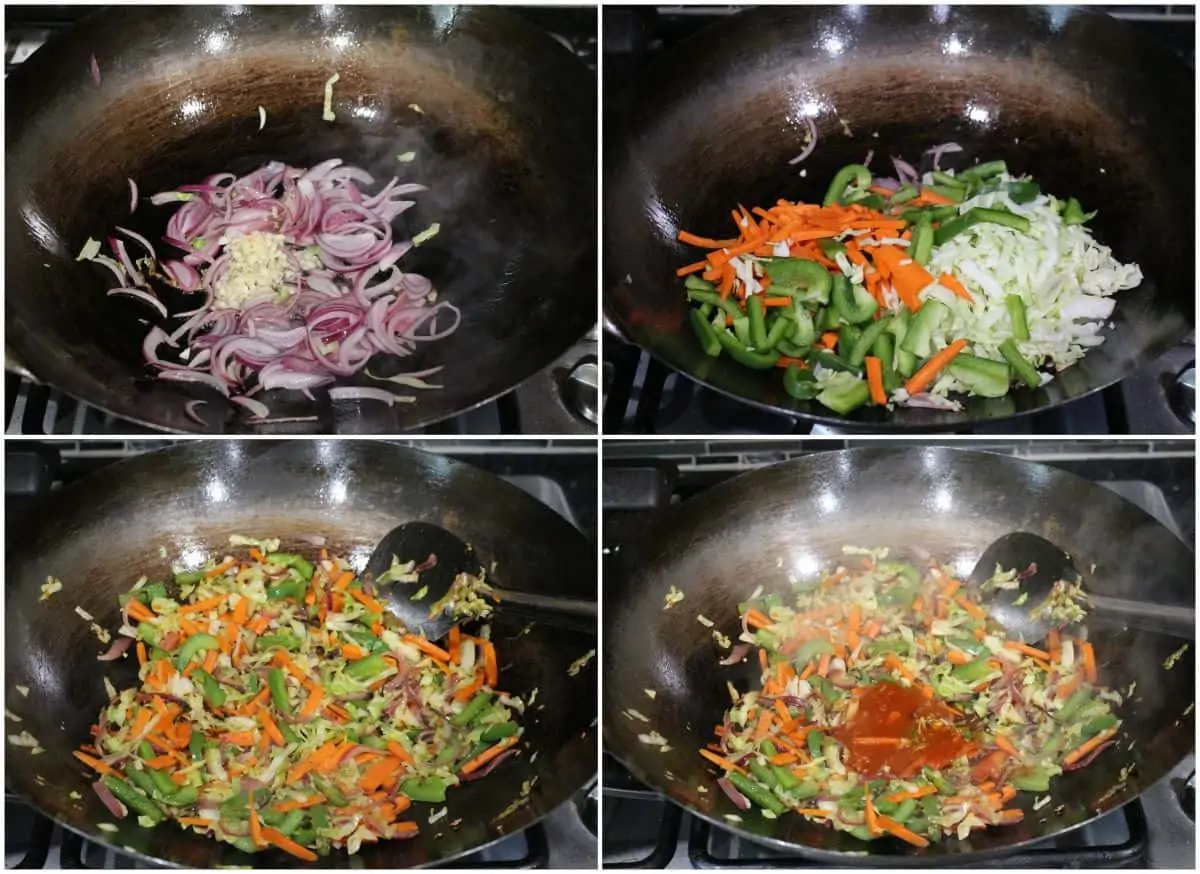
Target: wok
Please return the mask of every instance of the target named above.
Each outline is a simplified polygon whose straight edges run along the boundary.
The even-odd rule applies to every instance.
[[[550,364],[595,323],[595,81],[587,67],[545,32],[504,9],[479,7],[381,7],[327,5],[313,6],[113,7],[90,17],[37,52],[8,77],[6,161],[7,347],[34,377],[127,420],[164,430],[396,433],[455,415],[502,394]],[[139,348],[154,312],[138,301],[104,296],[113,279],[106,269],[74,260],[89,236],[102,240],[119,223],[159,242],[173,209],[144,203],[130,216],[127,177],[135,179],[143,197],[225,171],[244,175],[272,159],[307,167],[333,156],[368,170],[381,186],[394,175],[430,186],[396,226],[401,240],[439,221],[440,234],[399,261],[403,270],[429,276],[440,297],[461,307],[464,320],[456,333],[403,361],[375,362],[373,374],[442,366],[441,390],[420,392],[416,402],[388,407],[377,401],[311,402],[298,392],[274,391],[264,398],[276,418],[317,416],[319,421],[253,426],[215,391],[152,380]],[[323,85],[336,72],[335,123],[322,121]],[[163,297],[172,313],[194,309],[199,299],[168,291]],[[188,398],[206,398],[204,430],[183,413]],[[99,87],[90,76],[92,54],[102,74]],[[362,374],[339,382],[381,385]],[[417,154],[409,165],[396,161],[407,150]],[[266,126],[259,131],[259,105],[267,111]]]
[[[55,495],[10,543],[6,557],[6,703],[47,751],[41,755],[7,746],[7,785],[67,828],[143,859],[196,868],[255,863],[278,868],[295,866],[297,860],[277,853],[251,858],[232,847],[167,824],[144,830],[128,819],[111,835],[96,826],[114,819],[90,788],[91,774],[72,757],[107,699],[101,677],[107,674],[118,687],[136,683],[136,660],[129,657],[108,664],[94,660],[105,648],[74,610],[78,604],[108,630],[120,625],[116,596],[143,574],[162,579],[181,558],[190,564],[226,554],[230,533],[280,537],[285,547],[313,553],[306,536],[325,535],[331,552],[366,560],[377,539],[400,520],[422,520],[441,524],[473,544],[484,562],[497,561],[496,579],[530,591],[579,596],[579,584],[595,579],[595,554],[587,538],[545,506],[497,478],[462,463],[381,443],[289,441],[282,445],[256,442],[194,442],[111,466]],[[505,690],[527,696],[536,686],[545,709],[529,711],[523,719],[530,752],[507,762],[485,778],[450,790],[446,822],[434,828],[426,820],[439,805],[413,805],[421,833],[415,840],[366,844],[355,857],[336,851],[317,864],[325,866],[414,867],[452,860],[533,824],[584,786],[595,774],[595,665],[570,678],[566,668],[596,644],[594,635],[537,625],[521,636],[526,620],[507,618],[501,608],[492,622]],[[63,590],[41,603],[38,590],[49,574],[63,580]],[[528,803],[506,816],[499,816],[520,795],[522,782],[536,778]],[[12,690],[17,683],[30,687],[27,699]]]
[[[964,5],[924,7],[866,6],[765,8],[742,13],[683,42],[641,77],[626,113],[605,122],[605,280],[607,312],[620,332],[672,368],[727,395],[800,418],[853,429],[951,429],[1047,409],[1113,384],[1183,340],[1194,317],[1191,229],[1175,218],[1195,213],[1187,180],[1193,179],[1193,74],[1185,64],[1106,15],[1064,7],[985,7]],[[979,160],[1005,158],[1013,173],[1030,173],[1049,191],[1099,209],[1092,231],[1121,259],[1140,263],[1146,278],[1141,287],[1120,293],[1105,344],[1039,390],[1015,389],[1002,399],[971,398],[960,412],[864,407],[847,417],[786,395],[779,372],[751,372],[726,357],[706,357],[690,328],[678,267],[695,260],[695,251],[676,242],[679,228],[716,237],[727,232],[733,205],[772,205],[779,197],[819,202],[834,172],[874,151],[873,168],[890,167],[890,155],[917,162],[928,147],[955,140],[965,151],[946,157],[944,166],[963,168]],[[820,132],[816,149],[798,169],[787,164],[804,146],[804,117],[811,114]]]
[[[711,631],[695,619],[702,613],[733,639],[740,633],[737,606],[759,583],[768,591],[790,591],[789,578],[807,578],[842,561],[842,546],[890,547],[893,557],[915,559],[919,548],[957,567],[964,578],[986,546],[1000,535],[1017,529],[1038,533],[1066,548],[1086,574],[1089,591],[1171,605],[1193,604],[1194,557],[1187,547],[1150,516],[1101,487],[1067,473],[1008,457],[938,448],[875,448],[821,453],[740,476],[666,512],[636,543],[623,545],[616,577],[606,571],[604,590],[603,718],[605,746],[639,779],[694,814],[755,841],[826,863],[891,867],[971,864],[1071,829],[1131,801],[1180,762],[1194,746],[1194,715],[1183,713],[1193,699],[1195,662],[1190,649],[1169,672],[1161,664],[1184,640],[1089,622],[1102,684],[1125,689],[1136,680],[1136,695],[1119,710],[1124,723],[1118,742],[1087,767],[1052,781],[1052,803],[1034,814],[1031,795],[1018,796],[1027,816],[1020,824],[973,833],[968,840],[949,839],[919,851],[892,838],[867,843],[789,813],[774,821],[749,813],[734,827],[723,816],[739,812],[717,787],[711,767],[697,754],[730,704],[725,680],[758,687],[757,668],[721,667]],[[665,754],[637,740],[653,727],[664,735],[672,748]],[[664,597],[672,584],[686,596],[672,610],[663,610]],[[1126,784],[1112,793],[1122,766],[1137,766]],[[629,707],[647,716],[648,725],[623,715]]]

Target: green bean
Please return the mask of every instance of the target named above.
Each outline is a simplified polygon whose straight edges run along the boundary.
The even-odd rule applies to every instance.
[[[690,291],[711,292],[716,292],[716,286],[713,282],[704,279],[693,274],[689,274],[685,279],[685,288]]]
[[[204,745],[205,737],[200,731],[194,730],[189,740],[189,750],[192,760],[195,762],[202,761],[204,753]]]
[[[786,811],[786,805],[767,788],[735,771],[730,771],[727,776],[730,782],[744,795],[751,801],[768,810],[778,815]]]
[[[272,701],[277,709],[286,716],[291,716],[293,711],[287,686],[285,672],[280,668],[274,667],[269,670],[268,681]]]
[[[505,722],[491,725],[484,729],[480,736],[480,740],[493,743],[517,734],[519,730],[518,724],[511,722]]]
[[[329,827],[329,821],[328,810],[324,804],[318,804],[308,810],[312,821],[313,830],[319,831]]]
[[[348,803],[346,797],[331,783],[321,778],[313,777],[314,784],[323,796],[324,795],[329,803],[335,807],[345,807]]]
[[[1007,187],[1008,196],[1015,203],[1021,205],[1029,203],[1036,199],[1041,193],[1040,187],[1037,183],[1030,181],[1018,181],[1014,182],[1010,182]]]
[[[771,765],[771,772],[776,784],[785,791],[791,793],[798,789],[801,785],[801,781],[785,766]]]
[[[900,824],[905,824],[917,809],[917,800],[909,798],[900,803],[898,809],[890,817]]]
[[[287,836],[292,835],[301,824],[306,816],[306,812],[302,809],[296,809],[288,812],[284,817],[282,821],[277,827],[280,832]]]
[[[345,669],[345,674],[352,679],[361,681],[371,679],[388,669],[389,665],[384,655],[380,653],[376,653],[362,659],[352,662]]]
[[[807,735],[807,740],[810,752],[813,758],[818,758],[823,755],[823,747],[825,740],[824,734],[819,730],[814,729]]]
[[[821,389],[810,369],[802,369],[792,362],[785,371],[783,380],[785,392],[790,396],[799,400],[812,400],[820,393]]]
[[[209,705],[215,709],[224,705],[227,697],[225,692],[215,678],[203,669],[196,669],[193,673],[194,680],[200,684],[203,696]]]
[[[934,240],[934,232],[929,217],[923,217],[915,226],[909,251],[913,260],[922,265],[927,264],[931,256]]]
[[[199,583],[205,579],[205,571],[201,568],[200,570],[176,572],[174,575],[174,582],[178,585],[194,585]]]
[[[802,800],[816,796],[821,792],[821,786],[817,781],[805,781],[800,783],[789,791],[790,795],[798,800]]]
[[[890,196],[889,201],[891,205],[899,205],[916,198],[919,194],[918,188],[910,184],[901,185],[901,186]]]
[[[140,792],[127,782],[113,775],[104,775],[101,780],[117,799],[124,803],[136,813],[151,818],[156,825],[166,817],[163,811],[148,797]]]
[[[239,837],[232,840],[232,844],[238,849],[247,853],[255,853],[262,852],[264,848],[258,846],[250,837]]]
[[[853,183],[856,189],[865,190],[871,185],[872,175],[870,171],[866,166],[859,164],[850,164],[839,170],[832,180],[823,200],[823,206],[828,207],[838,203],[844,203],[847,188]]]
[[[283,582],[266,589],[266,595],[269,600],[298,599],[306,593],[308,584],[302,580],[295,579]]]
[[[964,181],[978,181],[1002,174],[1007,171],[1007,166],[1005,160],[998,160],[975,165],[957,174],[958,179]]]
[[[125,769],[126,780],[143,793],[155,801],[165,802],[167,793],[160,790],[157,784],[148,771],[132,765]]]
[[[773,772],[768,766],[763,764],[753,757],[748,764],[748,768],[751,774],[758,782],[763,784],[769,789],[773,789],[778,785],[778,781]]]

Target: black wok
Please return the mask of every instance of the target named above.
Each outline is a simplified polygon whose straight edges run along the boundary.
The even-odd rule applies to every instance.
[[[1115,383],[1182,340],[1194,318],[1192,203],[1194,103],[1192,70],[1107,15],[1065,7],[958,7],[769,7],[742,13],[684,42],[641,76],[626,114],[605,120],[605,281],[607,310],[621,333],[679,372],[737,399],[809,420],[855,429],[947,429],[1044,410]],[[678,229],[719,237],[729,230],[729,211],[735,204],[771,205],[780,197],[819,202],[836,169],[876,152],[872,167],[890,167],[889,155],[918,161],[924,149],[948,141],[960,142],[965,152],[947,157],[945,166],[962,168],[978,160],[1005,158],[1014,173],[1032,173],[1046,190],[1100,209],[1092,230],[1119,258],[1139,262],[1146,278],[1141,287],[1120,294],[1106,343],[1040,390],[1021,388],[1000,399],[971,398],[961,412],[866,408],[842,418],[816,403],[795,401],[783,391],[780,373],[747,370],[725,356],[715,360],[704,355],[688,323],[678,267],[695,260],[695,251],[676,242]],[[802,151],[804,114],[817,111],[818,146],[803,164],[804,178],[787,161]]]
[[[313,552],[307,536],[324,535],[332,553],[367,556],[380,536],[401,520],[439,523],[473,544],[484,562],[497,561],[496,577],[514,587],[569,596],[591,591],[596,556],[587,538],[550,510],[511,485],[466,464],[381,443],[289,441],[283,445],[260,442],[195,442],[112,466],[54,496],[9,543],[6,559],[6,703],[47,751],[40,755],[7,745],[7,786],[68,828],[141,858],[187,867],[258,864],[292,868],[296,860],[279,854],[254,857],[167,824],[147,830],[126,819],[111,835],[96,826],[114,820],[90,788],[91,775],[70,753],[85,741],[106,697],[102,679],[107,674],[118,687],[136,683],[136,659],[96,662],[104,648],[74,610],[78,604],[109,630],[120,625],[116,597],[143,573],[162,579],[184,555],[191,562],[226,553],[232,533],[281,537],[286,547]],[[536,687],[543,707],[524,716],[530,751],[505,763],[484,779],[451,790],[446,821],[435,827],[426,822],[437,805],[413,805],[421,835],[413,840],[365,844],[356,857],[337,851],[318,863],[325,866],[414,867],[449,861],[532,824],[584,786],[595,773],[595,663],[573,678],[566,668],[596,645],[595,635],[537,625],[522,636],[525,619],[506,618],[501,609],[492,625],[502,658],[501,675],[506,692],[527,695]],[[39,588],[49,574],[64,581],[63,591],[41,603]],[[536,778],[528,803],[506,816],[500,814],[520,796],[522,782]],[[19,684],[30,687],[27,699],[13,690]]]
[[[166,430],[394,433],[455,415],[507,391],[553,362],[595,323],[595,79],[584,64],[547,34],[511,11],[484,7],[323,6],[116,7],[91,16],[20,65],[6,81],[6,300],[8,349],[34,377],[125,419]],[[376,360],[373,374],[443,365],[442,390],[421,392],[416,403],[387,407],[378,401],[310,402],[301,393],[276,391],[265,397],[274,417],[319,417],[314,421],[253,427],[214,390],[150,380],[139,346],[155,313],[137,300],[105,297],[113,278],[102,266],[74,261],[88,236],[103,240],[118,223],[159,242],[173,209],[144,204],[130,217],[127,176],[137,182],[143,197],[225,171],[244,174],[272,159],[306,167],[335,156],[369,171],[381,186],[394,175],[430,186],[396,227],[401,240],[439,221],[441,233],[400,260],[402,269],[429,276],[442,299],[458,304],[465,318],[456,333],[404,361]],[[322,121],[323,88],[335,71],[334,123]],[[184,414],[185,400],[206,398],[204,430]],[[199,299],[166,291],[163,298],[173,313],[193,309]],[[96,56],[102,84],[92,82],[89,58]],[[342,383],[381,385],[361,374]],[[397,154],[416,152],[413,163],[400,164]],[[259,131],[259,105],[267,110],[266,127]]]
[[[737,606],[760,583],[769,591],[789,591],[788,577],[806,578],[841,561],[843,545],[889,546],[895,556],[915,558],[920,548],[969,572],[982,550],[1001,534],[1020,529],[1041,534],[1067,549],[1084,572],[1096,565],[1086,584],[1095,593],[1191,607],[1194,600],[1194,553],[1148,515],[1098,485],[1054,469],[995,455],[934,448],[877,448],[823,453],[750,473],[710,489],[665,514],[636,544],[622,546],[622,572],[605,575],[603,720],[605,745],[636,777],[695,814],[756,841],[827,863],[891,867],[971,864],[1079,826],[1134,799],[1173,768],[1194,746],[1194,654],[1190,649],[1169,672],[1161,664],[1184,640],[1089,622],[1103,684],[1124,689],[1136,681],[1136,694],[1119,710],[1124,723],[1119,742],[1088,766],[1052,781],[1052,804],[1034,814],[1031,795],[1019,797],[1027,815],[1021,824],[977,832],[964,841],[949,839],[919,851],[892,838],[866,843],[788,813],[774,821],[749,813],[734,827],[723,816],[739,812],[715,784],[713,771],[698,754],[729,704],[726,678],[747,688],[749,670],[719,666],[725,653],[695,616],[702,613],[733,639],[740,633]],[[672,749],[666,755],[637,739],[653,727],[666,736]],[[685,599],[669,611],[662,608],[670,585],[684,591]],[[1114,792],[1120,769],[1136,765],[1128,781]],[[629,707],[647,716],[649,725],[623,715]]]

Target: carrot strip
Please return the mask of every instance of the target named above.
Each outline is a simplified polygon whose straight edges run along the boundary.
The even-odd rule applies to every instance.
[[[1025,644],[1021,642],[1011,641],[1007,641],[1003,644],[1004,648],[1024,654],[1047,662],[1050,658],[1049,653],[1045,651]]]
[[[1097,668],[1094,648],[1090,642],[1083,642],[1082,647],[1086,681],[1093,684],[1097,683]]]
[[[745,616],[748,625],[757,629],[769,627],[774,623],[764,614],[760,611],[752,608],[746,612]]]
[[[519,741],[519,737],[513,736],[504,739],[463,765],[460,772],[464,775],[469,775],[497,757],[506,750],[513,746]]]
[[[259,720],[271,741],[277,745],[282,747],[286,745],[285,738],[266,707],[260,707],[258,711]]]
[[[435,659],[444,663],[450,661],[450,654],[440,647],[430,642],[425,638],[411,634],[405,634],[402,639],[407,643],[416,647],[423,652]]]
[[[309,850],[272,828],[268,827],[262,827],[261,832],[262,837],[284,851],[305,861],[313,862],[318,860],[317,854]]]
[[[929,845],[928,840],[903,826],[887,816],[879,815],[876,819],[878,826],[882,829],[914,846],[923,848]]]
[[[867,380],[871,398],[876,405],[886,405],[888,397],[884,387],[882,364],[881,360],[874,356],[866,356],[865,361]]]
[[[708,264],[707,259],[678,268],[675,275],[682,277],[708,269]]]
[[[76,758],[94,770],[101,774],[106,775],[121,776],[120,772],[98,759],[79,751],[74,751],[73,754]]]
[[[731,761],[716,754],[706,749],[701,748],[699,752],[703,757],[724,770],[729,771],[736,771],[743,774],[747,773],[744,769]]]
[[[209,828],[216,824],[216,820],[203,817],[181,817],[177,819],[178,823],[185,826],[197,826]]]
[[[261,847],[265,844],[262,828],[253,799],[251,794],[249,806],[249,815],[250,835],[251,839],[256,846]]]
[[[1081,760],[1110,739],[1117,733],[1117,727],[1112,727],[1101,732],[1076,748],[1064,758],[1064,765],[1071,765]]]
[[[371,613],[382,614],[384,611],[382,605],[377,601],[364,593],[359,589],[348,589],[349,594],[356,600],[363,604]]]
[[[715,240],[699,236],[683,230],[679,230],[677,237],[679,241],[699,248],[722,249],[734,245],[739,241],[735,240]]]
[[[892,803],[901,803],[906,800],[911,799],[918,799],[926,796],[936,794],[937,788],[931,785],[926,785],[914,790],[897,792],[887,796],[882,800]]]
[[[165,754],[146,760],[146,765],[152,769],[157,770],[161,770],[175,765],[176,761],[175,756]]]
[[[801,815],[822,818],[827,818],[832,814],[828,811],[818,808],[803,808],[796,811]]]
[[[879,834],[880,830],[875,809],[869,791],[865,792],[865,804],[866,826],[869,833],[873,836]]]
[[[498,684],[498,674],[499,670],[497,654],[494,644],[490,641],[480,641],[480,645],[484,656],[485,664],[485,673],[487,685],[494,687]]]
[[[299,714],[301,718],[310,718],[315,715],[322,699],[324,696],[324,692],[320,686],[314,684]]]
[[[905,384],[905,389],[910,395],[919,393],[925,389],[944,368],[948,364],[967,346],[967,340],[960,338],[933,355],[927,361]]]
[[[987,615],[985,611],[979,606],[970,601],[966,596],[960,595],[954,599],[959,606],[970,615],[977,619],[986,619]]]
[[[1020,754],[1016,747],[1003,735],[995,734],[994,741],[996,746],[1013,758],[1020,759]]]
[[[237,559],[230,559],[205,572],[205,578],[210,579],[221,575],[238,565]]]
[[[149,608],[136,599],[131,599],[126,608],[126,612],[132,617],[142,621],[153,621],[158,617]]]
[[[943,273],[938,278],[938,283],[947,288],[956,295],[972,303],[974,302],[974,298],[962,283],[950,273]]]

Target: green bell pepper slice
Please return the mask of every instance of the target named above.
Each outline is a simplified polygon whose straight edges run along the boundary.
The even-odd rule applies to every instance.
[[[823,206],[828,207],[839,203],[844,204],[847,193],[847,188],[852,186],[857,190],[861,191],[869,188],[872,181],[871,171],[863,164],[849,164],[844,167],[835,175],[828,188],[823,201]]]

